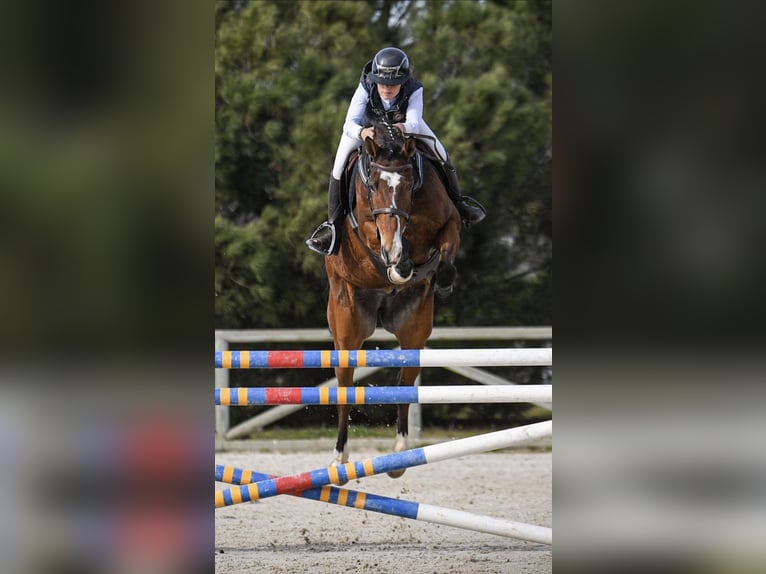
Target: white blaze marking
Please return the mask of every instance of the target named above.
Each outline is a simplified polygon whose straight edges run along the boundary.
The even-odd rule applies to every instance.
[[[395,191],[401,180],[401,175],[397,172],[381,171],[380,176],[383,180],[387,182],[390,187]]]
[[[389,259],[394,265],[399,262],[401,257],[403,248],[401,236],[402,231],[401,226],[401,218],[396,215],[396,220],[397,228],[393,238],[392,245],[389,255]],[[389,186],[393,190],[392,203],[392,207],[396,208],[396,190],[402,178],[400,172],[380,171],[380,176]]]

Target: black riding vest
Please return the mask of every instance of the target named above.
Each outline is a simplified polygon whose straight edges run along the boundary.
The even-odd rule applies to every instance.
[[[422,87],[423,84],[411,77],[403,84],[391,107],[387,110],[384,109],[383,103],[375,84],[370,75],[372,68],[372,59],[364,67],[360,78],[360,82],[365,89],[369,96],[365,116],[365,124],[370,125],[376,120],[383,120],[389,123],[401,123],[405,121],[408,106],[410,97],[414,92]]]

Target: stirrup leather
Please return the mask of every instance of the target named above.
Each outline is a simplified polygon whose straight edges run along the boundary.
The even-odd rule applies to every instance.
[[[305,242],[308,248],[321,255],[330,256],[335,250],[337,237],[337,233],[334,224],[327,222],[322,222]],[[325,229],[329,229],[330,239],[330,246],[325,250],[322,249],[314,243],[323,242],[324,238],[320,237]]]

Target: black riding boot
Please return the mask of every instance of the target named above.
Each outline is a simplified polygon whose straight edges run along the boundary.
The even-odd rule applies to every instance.
[[[343,215],[343,209],[340,198],[340,181],[331,176],[328,191],[328,217],[327,221],[321,224],[305,242],[310,249],[322,255],[335,255],[338,251],[340,244],[340,225]]]
[[[455,167],[448,161],[442,164],[448,182],[447,189],[450,198],[456,206],[461,216],[463,224],[467,228],[474,224],[481,222],[486,216],[486,209],[476,200],[470,197],[461,194]]]

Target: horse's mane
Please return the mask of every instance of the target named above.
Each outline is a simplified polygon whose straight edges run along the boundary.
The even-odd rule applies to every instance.
[[[374,133],[374,140],[380,151],[384,151],[389,160],[401,154],[404,141],[404,137],[398,128],[394,127],[394,125],[383,120],[377,120],[373,123]]]

